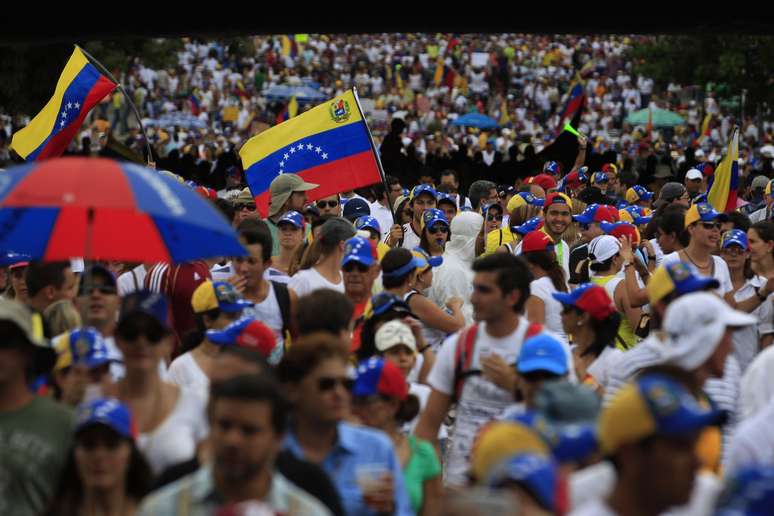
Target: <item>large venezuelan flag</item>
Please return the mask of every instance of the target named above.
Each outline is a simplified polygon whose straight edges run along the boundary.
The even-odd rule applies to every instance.
[[[11,147],[22,157],[29,161],[61,156],[73,138],[77,133],[89,111],[117,86],[114,82],[102,74],[85,56],[77,45],[59,79],[53,96],[39,114],[24,128],[18,131],[13,135]]]
[[[246,179],[261,214],[266,217],[270,197],[269,188],[272,181],[280,174],[291,173],[300,175],[305,181],[321,185],[308,193],[310,200],[316,200],[327,196],[380,182],[381,174],[368,129],[359,108],[354,92],[350,90],[344,94],[257,135],[246,142],[240,151]]]
[[[573,82],[570,86],[565,106],[560,115],[559,125],[556,131],[556,135],[558,135],[563,131],[564,125],[568,120],[571,120],[581,107],[585,98],[585,85],[577,72]]]
[[[707,200],[717,211],[728,213],[737,210],[737,192],[739,185],[739,169],[738,165],[739,147],[739,127],[734,127],[732,131],[732,135],[729,142],[726,156],[724,157],[711,178],[711,182],[708,189]]]

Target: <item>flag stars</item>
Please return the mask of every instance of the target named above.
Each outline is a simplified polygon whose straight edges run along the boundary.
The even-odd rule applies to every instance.
[[[290,153],[293,154],[297,151],[296,150],[295,147],[291,147],[290,149]]]
[[[75,109],[79,109],[80,108],[80,104],[78,102],[74,103],[74,105]]]
[[[284,161],[280,161],[279,164],[279,165],[281,168],[284,167]]]
[[[304,149],[304,145],[303,144],[299,144],[297,149],[299,150],[297,151],[302,151]]]
[[[315,152],[319,154],[322,150],[321,147],[317,146],[315,150]]]
[[[289,154],[287,153],[286,152],[283,156],[283,157],[286,161],[289,157]]]
[[[67,109],[71,109],[72,108],[72,104],[73,103],[69,102],[67,104]]]
[[[64,110],[61,114],[62,118],[66,118],[67,114],[66,110],[65,112]]]
[[[313,149],[313,145],[311,144],[307,144],[306,146],[307,150],[311,150]]]
[[[324,160],[328,158],[328,154],[326,153],[322,153],[322,159],[324,159]]]
[[[64,121],[66,120],[62,120],[60,123],[60,127],[64,127],[66,122]]]

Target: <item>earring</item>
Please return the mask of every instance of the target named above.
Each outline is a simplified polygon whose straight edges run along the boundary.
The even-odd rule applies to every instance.
[[[575,324],[579,327],[583,326],[583,323],[580,321],[579,321]]]

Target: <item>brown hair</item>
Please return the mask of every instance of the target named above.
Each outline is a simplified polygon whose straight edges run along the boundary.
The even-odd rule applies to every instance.
[[[348,363],[348,351],[344,343],[339,339],[328,333],[318,332],[303,336],[293,343],[278,365],[276,371],[278,379],[283,383],[299,383],[323,361],[333,358],[340,358],[343,362]]]

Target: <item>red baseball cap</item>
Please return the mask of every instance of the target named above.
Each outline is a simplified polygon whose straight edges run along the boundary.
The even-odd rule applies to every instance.
[[[611,299],[604,288],[595,284],[587,283],[568,293],[557,292],[551,295],[563,305],[573,306],[587,313],[596,320],[604,320],[616,311]]]
[[[552,176],[548,174],[539,174],[539,175],[532,177],[529,183],[536,184],[543,188],[546,191],[557,187],[557,183],[556,179]]]
[[[548,210],[549,207],[553,204],[566,204],[572,211],[572,202],[569,196],[563,193],[559,192],[552,192],[546,196],[544,204],[544,210]]]
[[[523,239],[521,244],[521,252],[524,253],[540,251],[553,251],[554,242],[550,236],[542,231],[533,231],[526,234]]]
[[[352,393],[356,397],[368,397],[378,394],[401,400],[407,399],[409,393],[408,385],[399,368],[393,363],[377,357],[373,357],[359,363],[357,370],[357,374]]]

